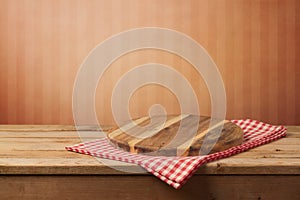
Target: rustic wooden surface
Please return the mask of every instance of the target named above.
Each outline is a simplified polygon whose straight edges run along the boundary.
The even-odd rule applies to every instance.
[[[172,188],[156,178],[147,176],[131,176],[118,175],[114,176],[0,176],[0,194],[1,199],[15,200],[31,200],[36,199],[40,200],[47,199],[66,199],[70,200],[85,199],[85,200],[92,199],[114,200],[123,199],[129,200],[134,199],[145,200],[143,199],[156,200],[239,200],[243,199],[252,200],[299,200],[300,192],[300,178],[296,176],[242,176],[238,175],[224,176],[218,176],[198,175],[191,178],[182,189],[176,190]]]
[[[82,141],[76,131],[61,131],[62,127],[48,126],[35,126],[39,131],[28,132],[28,128],[23,131],[24,126],[12,126],[13,131],[8,131],[8,126],[0,126],[0,173],[3,174],[88,174],[122,174],[125,172],[120,172],[102,164],[93,157],[66,151],[64,148],[67,145],[73,145]],[[300,174],[300,127],[293,126],[289,126],[288,129],[287,137],[271,143],[228,158],[219,160],[209,163],[198,170],[196,174],[291,174]],[[102,137],[105,134],[98,131],[85,131],[85,140]],[[136,168],[137,166],[129,163],[126,168]]]
[[[288,127],[287,137],[274,142],[228,158],[209,163],[199,169],[180,191],[174,189],[148,173],[134,174],[117,171],[100,163],[92,157],[67,151],[63,148],[67,145],[72,145],[81,141],[73,126],[64,127],[58,126],[21,126],[15,126],[0,126],[0,199],[122,199],[199,199],[281,199],[298,200],[300,195],[300,127]],[[85,139],[92,139],[105,135],[92,127],[90,131],[85,131]],[[138,166],[130,164],[127,169],[132,169]],[[81,130],[87,130],[86,126]]]
[[[108,137],[113,145],[131,153],[137,153],[153,155],[170,156],[194,156],[206,154],[208,152],[213,153],[222,151],[241,144],[243,140],[243,132],[241,128],[233,123],[226,120],[216,121],[210,124],[211,118],[206,116],[184,115],[155,116],[150,119],[149,116],[139,118],[126,124],[120,128],[108,133]],[[216,129],[220,129],[220,135],[216,134]],[[196,130],[191,129],[191,127],[196,127]],[[178,130],[180,126],[182,131]],[[202,142],[206,139],[206,143]],[[216,142],[214,146],[212,142]],[[142,125],[145,128],[141,128]],[[219,127],[223,126],[222,129]]]

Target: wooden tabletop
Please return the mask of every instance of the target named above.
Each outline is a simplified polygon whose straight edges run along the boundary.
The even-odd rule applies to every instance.
[[[0,125],[0,174],[37,174],[41,175],[58,174],[75,174],[79,175],[94,174],[102,175],[109,174],[126,174],[108,166],[102,164],[93,157],[66,151],[64,147],[70,145],[82,142],[74,126],[64,126],[54,125],[41,126],[19,125]],[[288,130],[287,137],[228,158],[209,163],[199,169],[196,174],[273,174],[275,175],[290,174],[300,175],[300,126],[288,126]],[[98,138],[105,134],[94,127],[80,127],[87,135],[88,139]],[[128,169],[138,168],[132,164],[128,164]],[[119,166],[116,163],[113,167]]]

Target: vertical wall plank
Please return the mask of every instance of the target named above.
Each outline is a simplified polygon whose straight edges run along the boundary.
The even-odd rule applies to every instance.
[[[300,77],[300,69],[299,65],[300,61],[300,56],[298,56],[300,53],[300,39],[299,35],[300,31],[300,12],[299,14],[300,6],[300,2],[296,0],[295,0],[295,4],[296,6],[294,7],[295,17],[295,32],[292,34],[295,34],[295,41],[294,45],[295,49],[295,61],[293,66],[295,67],[294,78],[295,76],[295,93],[296,97],[295,100],[295,104],[294,108],[296,112],[295,115],[295,123],[298,124],[299,124],[300,118],[300,103],[299,105],[300,99],[300,94],[299,90],[300,86],[300,81],[298,77]]]
[[[8,122],[8,105],[7,107],[8,101],[8,79],[7,75],[8,71],[8,68],[1,68],[0,73],[0,97],[1,101],[0,106],[0,118],[3,124]],[[5,27],[0,32],[0,38],[6,38],[8,34],[8,30],[6,26],[8,19],[8,2],[3,2],[2,6],[0,8],[0,13],[2,13],[2,17],[0,19],[0,27]],[[8,41],[6,40],[0,40],[0,65],[3,66],[7,66],[8,64],[8,50],[7,52],[8,46]]]

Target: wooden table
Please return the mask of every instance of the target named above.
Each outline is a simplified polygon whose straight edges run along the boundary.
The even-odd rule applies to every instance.
[[[95,158],[88,156],[66,151],[64,146],[82,142],[73,126],[15,126],[1,125],[0,130],[0,199],[122,199],[252,199],[300,199],[300,127],[292,126],[288,127],[288,137],[231,157],[213,162],[201,167],[182,189],[176,190],[161,181],[152,175],[146,173],[138,174],[121,172],[100,163]],[[88,131],[91,138],[100,134],[97,130],[91,127],[82,127],[82,129]],[[134,168],[136,165],[129,165],[128,168]]]

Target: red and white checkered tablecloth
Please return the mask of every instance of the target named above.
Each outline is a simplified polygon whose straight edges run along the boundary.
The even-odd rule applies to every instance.
[[[67,150],[98,157],[131,163],[138,164],[163,181],[177,189],[179,189],[196,171],[201,165],[219,159],[231,156],[261,145],[271,142],[280,138],[286,136],[286,128],[283,126],[275,126],[249,119],[244,120],[233,120],[231,121],[242,128],[244,132],[244,142],[240,145],[221,152],[216,153],[203,156],[179,157],[149,156],[138,154],[132,154],[116,148],[112,146],[106,138],[93,140],[70,146],[65,147]]]

